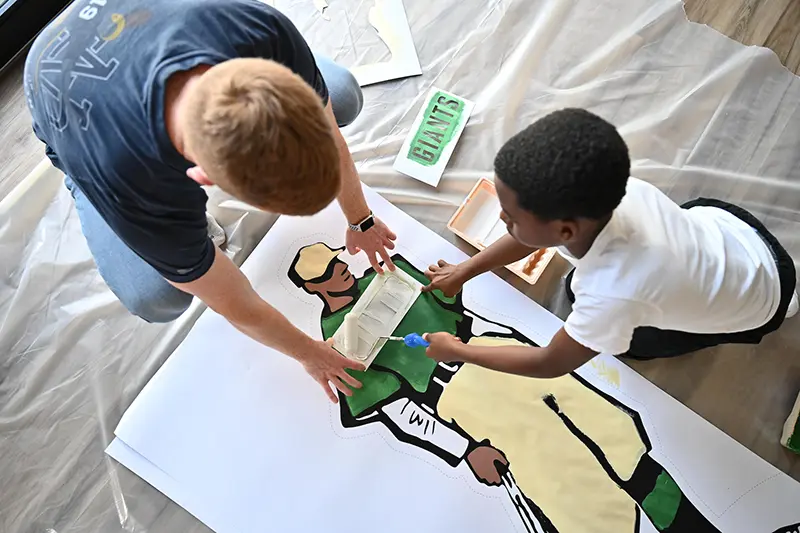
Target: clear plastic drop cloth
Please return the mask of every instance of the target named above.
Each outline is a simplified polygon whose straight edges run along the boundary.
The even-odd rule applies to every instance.
[[[800,80],[782,67],[774,54],[766,49],[743,46],[706,27],[688,22],[681,3],[674,0],[405,0],[405,7],[424,75],[365,88],[365,110],[345,132],[363,181],[448,240],[456,240],[444,229],[447,221],[479,177],[490,175],[494,153],[508,137],[545,113],[568,106],[587,108],[616,124],[630,146],[634,176],[656,184],[678,202],[699,196],[715,197],[739,204],[760,217],[796,259],[800,250]],[[208,531],[201,523],[103,453],[123,412],[203,311],[197,302],[173,325],[152,325],[128,315],[99,277],[82,234],[72,201],[58,172],[44,163],[0,205],[0,532],[71,533]],[[392,171],[392,163],[430,86],[440,87],[476,102],[476,108],[439,187],[435,189]],[[315,51],[348,66],[388,59],[388,49],[371,28],[367,15],[375,0],[330,0],[323,18],[311,0],[278,0],[274,3],[294,20]],[[240,209],[218,190],[211,190],[209,209],[227,230],[230,254],[241,263],[268,229],[274,216]],[[786,376],[800,376],[796,329],[789,323],[769,340],[770,348],[795,351],[794,366],[783,371]],[[557,289],[540,292],[540,301],[554,311],[563,304]],[[790,469],[782,455],[761,454],[781,468]],[[270,531],[269,524],[255,524],[253,531]]]

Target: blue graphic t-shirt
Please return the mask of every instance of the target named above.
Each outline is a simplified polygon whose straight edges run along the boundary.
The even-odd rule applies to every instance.
[[[55,165],[71,178],[118,236],[135,252],[170,281],[189,282],[203,275],[213,263],[214,249],[208,236],[205,217],[206,193],[184,173],[193,165],[176,151],[166,132],[164,109],[165,84],[171,74],[203,64],[213,65],[237,57],[261,57],[282,63],[303,78],[327,104],[328,92],[309,47],[293,24],[277,10],[257,0],[77,0],[42,32],[30,50],[25,69],[25,89],[36,135],[46,144],[46,153]]]

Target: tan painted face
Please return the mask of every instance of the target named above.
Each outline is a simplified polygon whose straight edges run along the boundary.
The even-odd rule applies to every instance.
[[[309,290],[313,292],[337,294],[345,292],[352,288],[356,282],[356,280],[349,271],[346,263],[339,261],[334,266],[333,272],[330,278],[324,281],[316,283],[309,282],[305,285]]]
[[[320,282],[307,282],[305,285],[306,290],[321,297],[325,302],[330,312],[335,312],[353,303],[357,296],[356,286],[357,282],[356,278],[349,272],[347,264],[341,261],[337,260],[333,269],[332,275],[327,279]]]

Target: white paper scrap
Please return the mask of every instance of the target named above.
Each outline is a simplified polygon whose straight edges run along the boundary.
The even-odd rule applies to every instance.
[[[360,65],[350,68],[361,87],[373,84],[396,79],[421,75],[422,72],[411,32],[402,0],[375,0],[375,5],[369,10],[369,21],[379,36],[391,53],[391,58],[386,61],[372,64]]]

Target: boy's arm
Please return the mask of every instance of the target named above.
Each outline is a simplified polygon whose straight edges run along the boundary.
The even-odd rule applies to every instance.
[[[537,250],[519,243],[509,234],[502,237],[485,249],[459,265],[466,279],[465,281],[491,270],[502,267],[520,260]]]
[[[496,371],[536,378],[552,378],[564,375],[576,369],[597,355],[598,353],[573,340],[562,327],[546,347],[541,348],[528,346],[472,346],[463,344],[455,337],[446,333],[425,334],[430,344],[425,353],[433,359],[444,362],[461,361],[484,367]]]
[[[520,260],[533,253],[536,249],[520,244],[510,235],[505,235],[485,249],[469,259],[457,265],[451,265],[442,260],[436,265],[431,265],[425,274],[432,282],[422,290],[426,292],[438,289],[442,291],[446,296],[451,297],[461,290],[463,284],[482,273],[502,267]]]

